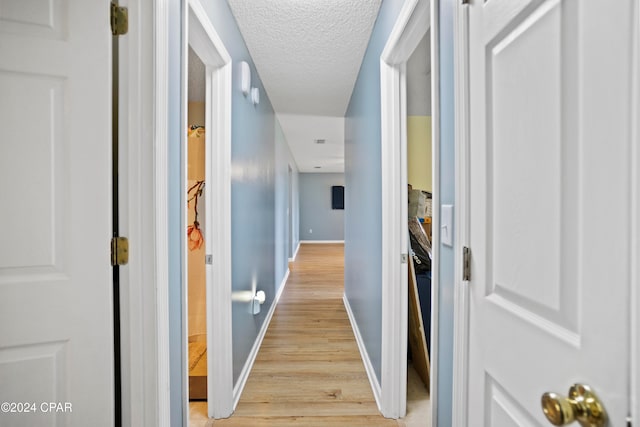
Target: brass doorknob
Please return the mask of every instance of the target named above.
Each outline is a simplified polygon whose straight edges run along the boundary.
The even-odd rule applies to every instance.
[[[577,420],[582,427],[604,427],[607,419],[606,412],[601,402],[595,393],[591,390],[589,386],[580,384],[574,384],[569,390],[569,395],[566,397],[551,392],[543,393],[541,400],[542,409],[545,415],[552,425],[559,426],[567,425]]]

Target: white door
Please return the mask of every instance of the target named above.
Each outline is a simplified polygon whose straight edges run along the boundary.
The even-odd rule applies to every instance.
[[[473,0],[469,6],[470,80],[470,217],[469,242],[472,253],[469,358],[468,426],[550,426],[540,407],[541,394],[550,391],[566,395],[572,383],[588,384],[604,402],[612,426],[624,426],[629,407],[630,321],[630,252],[631,54],[633,1],[533,0]]]
[[[110,265],[111,205],[111,37],[109,25],[109,2],[77,0],[4,0],[0,7],[0,400],[0,426],[114,426],[112,296],[112,273]]]

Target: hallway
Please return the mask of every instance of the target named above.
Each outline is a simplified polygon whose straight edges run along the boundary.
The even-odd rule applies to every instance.
[[[190,402],[190,426],[275,426],[290,425],[313,426],[426,426],[430,417],[430,406],[425,388],[409,367],[408,417],[398,421],[383,418],[378,411],[342,299],[344,248],[342,244],[302,244],[295,263],[290,263],[291,272],[234,415],[226,420],[206,421],[206,402]]]

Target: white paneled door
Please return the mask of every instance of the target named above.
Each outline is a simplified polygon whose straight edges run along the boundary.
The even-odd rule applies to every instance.
[[[0,426],[114,426],[112,295],[112,273],[110,265],[111,207],[111,37],[109,25],[109,2],[78,0],[5,0],[0,3],[0,404]]]
[[[469,6],[470,192],[469,242],[472,253],[470,290],[469,391],[468,425],[494,427],[551,425],[541,410],[541,396],[549,390],[565,396],[574,382],[589,385],[602,400],[612,426],[624,426],[629,407],[630,347],[630,272],[634,261],[630,259],[631,125],[633,1],[533,0],[473,0]]]

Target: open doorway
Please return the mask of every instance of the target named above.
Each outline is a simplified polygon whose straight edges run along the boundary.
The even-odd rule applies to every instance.
[[[188,414],[188,398],[206,402],[208,416],[212,418],[227,418],[233,411],[231,308],[231,243],[230,228],[231,182],[230,175],[231,153],[231,58],[199,1],[189,0],[186,4],[184,27],[186,31],[183,48],[183,102],[182,173],[183,231],[182,259],[183,271],[182,281],[183,345],[183,413]]]
[[[407,63],[430,27],[432,6],[430,1],[407,0],[404,4],[380,57],[381,92],[382,160],[382,246],[383,250],[382,265],[383,293],[382,317],[383,321],[382,338],[382,348],[381,409],[386,416],[396,417],[406,414],[407,398],[407,353],[409,329],[409,231],[409,213],[407,153],[408,143]],[[427,319],[437,319],[437,306],[433,306]],[[434,384],[434,372],[424,369],[429,373],[427,382]],[[430,86],[430,81],[425,74],[422,86]],[[434,211],[433,222],[437,225],[438,215]],[[436,354],[435,346],[431,347],[431,353]],[[435,273],[437,278],[437,263],[434,263]],[[430,59],[428,66],[435,65]],[[429,353],[425,349],[424,358]],[[424,53],[428,58],[433,55]]]
[[[409,414],[427,404],[431,372],[430,356],[431,342],[431,296],[433,253],[432,246],[433,190],[432,127],[430,31],[426,31],[406,63],[406,170],[408,189],[408,223],[409,243],[408,302],[409,322],[408,327],[409,357],[407,393],[407,405]],[[420,381],[414,381],[413,371]]]
[[[206,281],[204,233],[207,225],[205,221],[205,160],[207,153],[205,141],[205,96],[206,88],[205,65],[190,46],[188,52],[187,154],[187,169],[187,261],[188,353],[189,385],[189,400],[207,400],[207,353],[206,330]]]

